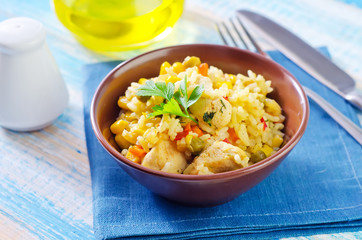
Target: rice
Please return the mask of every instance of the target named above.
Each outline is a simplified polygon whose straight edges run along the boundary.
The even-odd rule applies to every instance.
[[[188,118],[171,114],[164,114],[154,117],[148,117],[154,111],[154,107],[166,103],[162,96],[152,96],[141,100],[137,94],[139,88],[145,84],[144,79],[131,84],[125,92],[125,96],[121,96],[118,103],[122,110],[117,120],[110,128],[115,135],[121,135],[116,141],[121,149],[121,153],[131,160],[142,164],[144,158],[155,158],[159,170],[166,169],[170,172],[190,174],[216,173],[222,171],[228,171],[243,167],[240,163],[246,161],[250,165],[263,159],[275,153],[283,143],[283,122],[285,118],[282,114],[282,110],[278,103],[266,95],[272,92],[271,80],[267,80],[261,75],[248,70],[246,75],[224,73],[221,69],[211,66],[207,68],[207,75],[200,71],[201,60],[196,57],[187,57],[183,63],[167,64],[163,69],[161,68],[161,75],[148,79],[155,82],[173,82],[176,91],[180,90],[183,79],[187,78],[187,91],[189,95],[198,86],[203,86],[204,90],[199,100],[189,107],[190,116],[197,120],[197,124]],[[153,156],[163,141],[171,142],[169,149],[165,149],[165,154],[177,154],[185,159],[183,163],[178,164],[167,162],[162,162],[162,156]],[[218,160],[217,165],[212,159],[212,155],[207,159],[203,159],[208,154],[200,154],[206,151],[210,153],[214,152],[222,156],[232,169],[223,164]],[[193,141],[202,145],[201,153],[198,144],[192,146]],[[120,120],[125,121],[120,125],[115,124]],[[205,121],[205,116],[210,117],[209,122]],[[260,155],[262,159],[256,159],[256,155]],[[225,144],[215,144],[219,142],[225,142]],[[138,152],[133,149],[138,146]],[[174,170],[171,166],[176,166]]]

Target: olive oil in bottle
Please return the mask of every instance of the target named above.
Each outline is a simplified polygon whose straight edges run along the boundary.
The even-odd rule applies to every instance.
[[[89,48],[96,51],[117,51],[141,47],[162,39],[171,31],[173,26],[182,14],[184,0],[53,0],[55,11],[61,23],[72,32],[80,43]]]

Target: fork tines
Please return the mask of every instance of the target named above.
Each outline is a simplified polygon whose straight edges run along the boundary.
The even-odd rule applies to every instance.
[[[241,48],[245,48],[251,51],[256,51],[262,54],[265,54],[255,41],[243,24],[241,19],[237,16],[236,16],[232,18],[231,17],[228,21],[224,21],[216,24],[217,28],[218,31],[225,45],[233,46]]]

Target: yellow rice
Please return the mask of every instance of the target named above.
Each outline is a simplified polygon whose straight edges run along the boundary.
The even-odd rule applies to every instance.
[[[204,134],[199,138],[206,143],[205,149],[213,144],[230,138],[229,129],[233,128],[238,139],[231,144],[239,148],[233,153],[235,161],[243,160],[247,164],[241,166],[243,167],[253,164],[250,160],[251,155],[259,151],[263,151],[267,157],[275,153],[280,147],[283,141],[284,118],[281,108],[277,102],[267,96],[272,91],[271,80],[267,80],[261,75],[248,70],[246,75],[240,74],[228,74],[213,66],[209,66],[207,76],[200,74],[197,65],[187,68],[187,62],[192,58],[188,56],[179,67],[183,68],[181,72],[176,71],[174,65],[163,69],[164,74],[148,79],[157,82],[174,82],[176,91],[180,84],[181,80],[187,77],[187,90],[189,95],[195,87],[203,85],[205,90],[200,98],[207,99],[224,99],[229,102],[232,108],[230,121],[224,126],[218,128],[199,122]],[[146,102],[139,101],[136,94],[139,88],[146,80],[141,78],[138,82],[133,82],[128,88],[120,100],[122,109],[117,120],[124,120],[127,126],[122,130],[117,139],[123,139],[117,141],[123,155],[136,162],[142,164],[143,159],[132,156],[127,149],[135,145],[141,146],[147,155],[160,141],[166,140],[174,143],[178,151],[183,153],[188,162],[181,170],[177,170],[178,173],[191,174],[210,174],[214,173],[211,168],[203,171],[199,165],[199,171],[190,170],[190,165],[199,157],[192,155],[187,146],[186,139],[175,140],[176,136],[183,131],[187,123],[195,124],[191,120],[173,115],[165,114],[160,117],[147,117],[153,112],[151,108],[163,102],[163,97],[153,96]],[[190,131],[191,137],[197,137],[197,133]],[[162,165],[159,170],[162,170]]]

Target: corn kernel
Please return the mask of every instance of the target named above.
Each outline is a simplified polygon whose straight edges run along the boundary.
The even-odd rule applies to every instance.
[[[279,147],[283,142],[283,138],[281,136],[277,135],[272,139],[272,146],[275,147]]]
[[[118,102],[117,102],[119,107],[126,110],[130,110],[129,109],[127,105],[128,101],[126,97],[125,96],[121,96],[118,100]]]
[[[272,152],[274,151],[273,148],[272,148],[269,146],[265,144],[261,149],[265,154],[267,157],[271,156]]]
[[[120,119],[115,122],[110,126],[110,130],[111,130],[113,134],[118,134],[122,133],[124,129],[128,127],[129,123],[127,121],[123,120]]]
[[[184,71],[185,70],[183,64],[180,62],[175,62],[174,64],[173,62],[172,69],[173,67],[173,72],[175,72],[176,74],[180,74],[179,73]]]
[[[140,78],[138,82],[138,83],[142,85],[148,80],[145,78]]]
[[[109,128],[105,128],[102,133],[105,139],[109,140],[112,136],[112,134]]]
[[[128,142],[132,144],[136,144],[138,135],[132,132],[130,132],[126,130],[124,130],[122,134],[123,138],[128,141]]]
[[[232,74],[229,74],[229,78],[232,84],[235,84],[236,80],[236,76]]]
[[[193,135],[188,134],[185,138],[185,141],[187,145],[191,145],[192,140],[193,136]]]
[[[166,68],[167,68],[171,67],[170,62],[169,64],[166,60],[165,62],[163,62],[160,68],[160,75],[166,74],[167,73]]]
[[[123,134],[117,134],[115,137],[115,141],[120,148],[125,149],[129,149],[127,148],[131,145],[130,144],[122,135]]]
[[[115,148],[118,150],[119,150],[119,147],[114,138],[110,138],[112,139],[109,139],[109,143]]]
[[[164,81],[167,83],[171,82],[174,83],[181,80],[179,79],[181,78],[179,78],[175,76],[170,76]]]
[[[232,89],[232,87],[233,87],[231,82],[227,81],[223,81],[219,82],[216,82],[215,85],[216,88],[220,88],[223,84],[226,84],[228,88],[228,89]]]
[[[198,66],[202,63],[201,62],[200,58],[192,56],[193,57],[188,57],[184,60],[182,64],[185,70],[186,69],[190,67]]]
[[[226,81],[225,84],[227,85],[228,89],[232,89],[233,87],[232,83],[228,81]]]
[[[217,89],[221,87],[222,86],[222,82],[218,82],[220,81],[216,82],[213,84],[215,89],[216,87]]]

